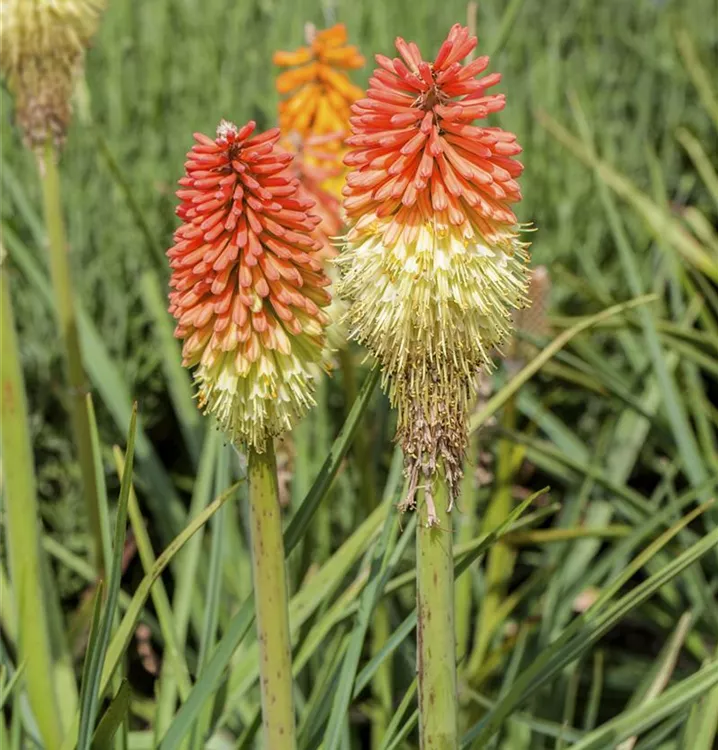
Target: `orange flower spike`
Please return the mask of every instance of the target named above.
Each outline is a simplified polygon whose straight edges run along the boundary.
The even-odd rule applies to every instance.
[[[347,45],[347,33],[344,24],[338,24],[330,28],[314,33],[309,46],[304,46],[293,52],[278,51],[274,56],[274,62],[277,66],[292,68],[277,76],[276,86],[279,94],[289,94],[288,98],[280,103],[280,126],[284,132],[296,131],[302,136],[312,133],[324,134],[346,129],[350,113],[349,106],[363,95],[363,91],[352,83],[344,70],[361,68],[365,62],[355,46]]]
[[[261,453],[268,438],[291,428],[313,403],[313,372],[321,357],[328,317],[323,309],[331,302],[326,288],[330,283],[321,266],[320,243],[311,237],[321,219],[310,212],[314,202],[299,194],[298,181],[286,173],[293,156],[276,147],[280,136],[278,128],[253,136],[254,121],[240,128],[223,120],[214,139],[195,133],[195,142],[185,161],[186,176],[180,180],[178,215],[184,223],[175,231],[173,247],[167,252],[172,270],[169,310],[177,320],[176,336],[184,340],[183,365],[196,368],[200,406],[213,413],[233,441],[245,441]]]
[[[474,120],[502,110],[505,96],[486,92],[500,80],[498,73],[480,76],[489,64],[487,56],[462,64],[477,43],[466,28],[455,24],[432,63],[423,60],[417,46],[400,38],[395,41],[400,57],[390,59],[380,54],[366,96],[352,106],[351,130],[345,164],[350,168],[343,193],[349,229],[345,249],[338,259],[343,278],[337,292],[351,303],[348,319],[351,335],[370,349],[382,365],[391,400],[399,409],[398,437],[405,451],[411,480],[410,503],[420,470],[429,477],[441,462],[453,493],[457,491],[466,439],[466,415],[478,369],[490,366],[489,353],[509,335],[512,310],[524,306],[527,284],[526,245],[519,240],[517,220],[510,206],[522,198],[517,181],[523,166],[512,158],[522,151],[514,135],[498,128],[473,125]]]

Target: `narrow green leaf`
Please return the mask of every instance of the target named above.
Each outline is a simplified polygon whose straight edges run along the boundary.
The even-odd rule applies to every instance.
[[[339,469],[340,464],[346,455],[354,438],[361,418],[369,402],[380,377],[380,369],[376,364],[369,373],[349,414],[332,446],[320,472],[298,510],[285,530],[285,549],[287,557],[303,535],[319,505],[329,489]]]
[[[713,662],[689,677],[673,686],[660,696],[631,710],[625,711],[592,732],[572,746],[572,750],[610,750],[623,740],[639,733],[677,712],[687,705],[703,696],[712,688],[718,684],[718,662]]]
[[[158,346],[162,352],[161,360],[172,404],[178,419],[184,441],[196,467],[200,456],[202,430],[204,422],[200,411],[195,402],[189,371],[181,365],[182,359],[179,344],[173,333],[172,319],[167,312],[167,302],[160,288],[160,281],[155,271],[146,271],[140,279],[140,288],[145,306],[154,321],[154,330]]]
[[[503,387],[482,406],[472,417],[470,421],[470,432],[478,429],[491,416],[553,357],[570,341],[580,333],[614,316],[657,299],[657,295],[646,295],[624,303],[612,306],[597,314],[584,319],[569,329],[561,333]]]
[[[21,663],[17,668],[7,684],[4,684],[4,669],[3,672],[3,683],[0,688],[0,711],[4,706],[8,699],[13,693],[14,689],[25,672],[25,664]]]
[[[692,38],[686,29],[681,29],[675,33],[677,45],[689,74],[698,92],[704,107],[711,117],[716,128],[718,131],[718,96],[712,87],[715,80],[704,67],[698,55]]]
[[[129,427],[132,411],[132,400],[130,391],[118,367],[109,355],[104,338],[80,303],[76,300],[77,322],[83,351],[93,352],[84,363],[88,375],[119,430],[126,433]],[[136,455],[141,475],[153,489],[147,496],[156,524],[157,531],[165,544],[170,542],[174,534],[182,528],[184,521],[184,512],[172,482],[153,446],[140,425],[137,429],[136,444]],[[3,223],[3,236],[13,260],[20,268],[48,310],[53,310],[52,292],[46,273],[9,227]]]
[[[709,551],[713,550],[718,542],[718,529],[716,529],[680,555],[603,612],[603,606],[611,595],[617,591],[626,579],[625,575],[619,576],[614,584],[606,590],[586,613],[575,620],[555,643],[545,649],[532,665],[525,670],[495,710],[491,712],[463,738],[462,747],[467,747],[474,741],[487,741],[498,729],[507,716],[525,699],[567,664],[580,655],[631,611],[648,599],[664,585]]]
[[[118,729],[129,713],[131,695],[129,682],[123,679],[118,690],[107,709],[104,713],[99,722],[93,738],[91,746],[92,750],[106,750],[111,747],[111,743]]]
[[[0,374],[2,381],[0,396],[2,428],[0,432],[0,441],[3,465],[4,503],[9,569],[17,618],[15,625],[19,655],[26,667],[27,696],[47,750],[55,750],[61,743],[63,725],[52,677],[55,666],[51,649],[50,632],[43,580],[39,527],[39,516],[34,465],[29,428],[27,399],[20,358],[20,352],[11,302],[10,286],[4,248],[0,245]]]
[[[164,643],[164,656],[171,666],[178,685],[181,698],[185,699],[190,690],[191,682],[187,665],[184,656],[184,650],[179,647],[176,639],[174,619],[168,595],[160,576],[151,588],[151,596],[158,618]],[[128,506],[128,512],[143,569],[146,575],[150,573],[156,563],[151,541],[143,519],[130,477],[130,486]],[[115,446],[113,452],[118,474],[124,477],[125,460],[119,447]]]
[[[133,465],[137,410],[135,404],[133,408],[127,441],[126,460],[121,483],[114,540],[112,565],[110,570],[106,601],[98,631],[98,637],[93,649],[87,653],[86,683],[83,687],[83,695],[81,700],[77,750],[90,750],[99,701],[102,693],[101,684],[102,671],[108,646],[119,593],[122,571],[122,566]]]
[[[329,722],[324,738],[324,750],[336,750],[339,746],[342,727],[346,720],[356,675],[371,617],[381,596],[382,590],[393,570],[389,564],[389,558],[394,546],[394,540],[399,528],[399,516],[394,512],[393,519],[384,521],[384,530],[374,549],[369,580],[361,596],[356,623],[350,637],[349,646],[339,676],[339,681],[335,691]],[[402,541],[398,546],[405,548],[411,536],[405,532],[402,536]]]

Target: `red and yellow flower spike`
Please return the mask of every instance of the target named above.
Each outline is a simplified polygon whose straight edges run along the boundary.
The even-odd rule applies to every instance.
[[[433,62],[424,62],[416,44],[397,38],[398,59],[376,55],[377,65],[366,96],[352,106],[350,150],[344,161],[350,168],[344,193],[344,205],[349,225],[345,249],[338,261],[344,276],[337,292],[350,301],[349,334],[367,346],[381,363],[391,400],[399,409],[398,437],[405,451],[411,480],[410,503],[420,475],[431,476],[441,462],[452,493],[457,491],[466,439],[466,414],[477,370],[490,365],[489,352],[510,333],[512,309],[524,306],[527,282],[526,245],[519,240],[517,220],[510,206],[522,198],[517,181],[523,166],[513,158],[521,151],[513,133],[473,123],[504,108],[504,96],[486,92],[500,80],[499,73],[477,77],[488,67],[488,57],[480,57],[467,64],[462,62],[478,43],[465,27],[454,25]]]
[[[284,134],[295,130],[303,137],[309,134],[326,134],[347,129],[351,104],[363,96],[363,91],[352,83],[344,70],[363,67],[364,60],[355,46],[347,45],[347,33],[344,24],[338,24],[328,29],[312,33],[309,45],[292,52],[277,51],[273,59],[277,66],[291,68],[278,76],[276,82],[277,92],[288,97],[280,103],[279,125]]]
[[[287,171],[293,156],[277,146],[280,135],[278,128],[254,136],[255,122],[240,127],[223,120],[214,139],[198,133],[185,165],[186,175],[180,182],[178,214],[183,223],[174,234],[174,245],[168,252],[172,272],[169,310],[177,320],[176,336],[184,340],[183,364],[195,368],[201,406],[212,412],[234,441],[244,441],[261,453],[268,438],[289,430],[313,403],[313,371],[321,359],[328,319],[323,309],[329,304],[328,282],[320,258],[321,244],[311,236],[321,220],[311,212],[313,201],[300,194],[298,181]]]

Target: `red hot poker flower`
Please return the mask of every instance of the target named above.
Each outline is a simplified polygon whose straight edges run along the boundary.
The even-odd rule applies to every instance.
[[[328,319],[323,309],[330,301],[327,278],[318,255],[320,244],[310,236],[321,219],[310,213],[313,202],[298,195],[298,181],[286,172],[292,156],[276,147],[280,134],[278,128],[253,136],[254,121],[240,128],[223,120],[214,139],[198,133],[185,165],[187,175],[180,180],[178,215],[183,223],[174,234],[174,246],[167,252],[172,270],[169,310],[177,320],[176,336],[184,340],[183,364],[195,367],[201,406],[212,412],[233,440],[245,440],[258,450],[263,450],[267,437],[288,430],[312,403],[313,366],[320,361]]]
[[[456,228],[464,238],[503,239],[502,229],[516,225],[516,217],[507,205],[522,199],[516,179],[524,168],[513,157],[522,151],[514,135],[498,128],[474,126],[473,121],[504,109],[505,97],[501,94],[486,95],[486,90],[501,81],[498,72],[476,79],[489,65],[489,57],[482,56],[463,66],[462,59],[476,47],[476,38],[469,36],[468,29],[455,24],[432,64],[422,60],[417,45],[398,38],[395,43],[402,59],[376,55],[379,67],[371,78],[367,97],[352,105],[352,135],[346,142],[353,149],[344,162],[355,169],[347,180],[344,205],[350,218],[359,219],[375,213],[377,218],[392,217],[385,231],[385,240],[392,246],[403,229],[409,240],[420,228],[411,218],[435,217],[443,224]]]
[[[498,73],[477,77],[488,67],[488,57],[462,62],[478,43],[463,26],[454,25],[433,62],[424,61],[416,44],[398,38],[395,45],[401,57],[391,59],[379,54],[366,96],[352,106],[350,149],[344,161],[350,168],[343,194],[349,230],[339,263],[344,276],[337,292],[350,301],[350,335],[366,345],[380,361],[392,403],[399,408],[398,436],[410,466],[412,486],[416,485],[419,470],[431,476],[441,459],[451,489],[456,492],[466,437],[466,415],[476,373],[481,366],[490,366],[489,352],[509,334],[512,310],[524,304],[526,284],[525,252],[511,205],[522,198],[517,181],[523,166],[512,158],[521,151],[513,133],[473,123],[503,109],[505,96],[486,92],[500,80]]]

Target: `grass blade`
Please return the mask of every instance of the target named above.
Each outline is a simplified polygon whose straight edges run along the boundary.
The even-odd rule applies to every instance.
[[[583,616],[577,618],[558,640],[542,652],[540,656],[519,678],[500,704],[463,738],[462,747],[467,747],[473,742],[486,742],[498,729],[507,716],[527,697],[613,627],[629,612],[651,597],[654,593],[718,544],[718,530],[715,530],[680,555],[630,592],[601,614],[600,610],[611,594],[617,590],[625,579],[625,575],[620,577]]]
[[[649,702],[624,712],[587,735],[572,746],[572,750],[609,750],[616,747],[616,743],[641,732],[675,713],[704,695],[713,687],[718,684],[718,662],[714,662],[704,667],[694,674],[670,688],[660,696]]]
[[[474,414],[470,421],[470,432],[477,429],[500,408],[554,356],[572,339],[580,333],[610,318],[633,308],[657,300],[657,295],[646,295],[627,302],[612,306],[595,315],[587,317],[570,328],[564,331],[552,341],[529,363]]]
[[[186,543],[236,491],[238,484],[234,484],[193,520],[187,526],[170,544],[158,558],[150,573],[146,574],[140,583],[124,616],[107,650],[98,693],[102,696],[108,688],[112,677],[130,642],[146,601],[155,582]],[[72,750],[76,744],[80,721],[76,721],[62,745],[62,750]]]
[[[105,712],[99,722],[92,741],[92,750],[106,750],[110,747],[116,733],[129,712],[131,695],[129,682],[123,679],[116,694]]]
[[[27,401],[20,359],[20,354],[11,302],[7,263],[3,256],[5,251],[0,247],[1,300],[2,312],[0,319],[0,373],[2,380],[1,407],[2,425],[0,436],[2,451],[4,490],[4,508],[6,516],[10,574],[18,621],[16,625],[20,659],[25,665],[28,698],[47,750],[55,750],[60,744],[62,736],[62,722],[51,676],[54,670],[43,588],[39,528],[39,515],[33,457],[29,430]]]
[[[77,750],[90,750],[101,692],[102,671],[108,646],[119,593],[122,570],[122,559],[124,548],[130,492],[131,487],[136,425],[136,405],[132,413],[127,441],[126,460],[121,483],[113,548],[112,566],[110,570],[106,601],[98,631],[97,641],[93,644],[93,648],[87,652],[87,668],[80,706],[80,715]]]

